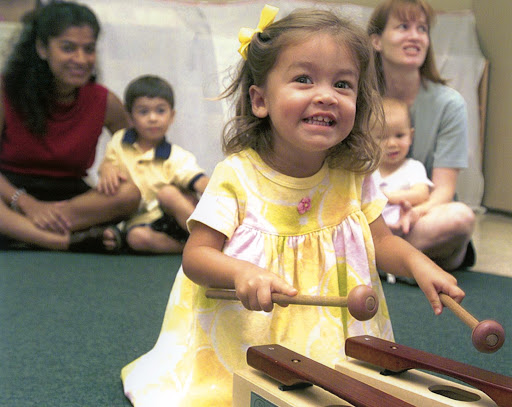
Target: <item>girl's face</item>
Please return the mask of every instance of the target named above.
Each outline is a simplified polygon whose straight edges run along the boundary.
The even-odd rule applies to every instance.
[[[39,40],[36,44],[37,51],[41,59],[46,60],[52,73],[53,73],[58,93],[65,94],[75,89],[84,85],[89,81],[94,70],[96,59],[96,39],[93,31],[90,26],[85,25],[80,27],[74,26],[65,30],[58,36],[49,38],[48,45],[44,46]]]
[[[418,12],[417,18],[412,18],[408,19],[402,18],[396,13],[391,14],[381,35],[376,34],[372,35],[372,43],[376,51],[380,52],[384,66],[385,65],[405,66],[419,69],[424,63],[430,42],[429,37],[429,29],[426,17],[423,12]]]
[[[341,142],[348,136],[354,125],[358,90],[359,70],[352,54],[343,42],[326,33],[321,33],[309,37],[306,42],[293,44],[284,48],[269,73],[266,82],[262,87],[252,86],[250,92],[253,113],[260,118],[269,116],[274,136],[274,157],[287,168],[279,168],[280,171],[295,176],[305,176],[312,175],[321,168],[327,154],[327,150]]]
[[[137,141],[141,147],[147,149],[155,147],[160,143],[165,136],[168,129],[173,121],[175,112],[171,107],[168,101],[159,97],[148,98],[150,97],[137,97],[134,102],[132,107],[131,118],[133,125],[137,132],[138,137]]]

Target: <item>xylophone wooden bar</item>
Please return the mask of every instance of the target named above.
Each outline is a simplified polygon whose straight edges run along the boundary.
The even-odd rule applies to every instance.
[[[432,372],[443,374],[463,382],[480,390],[486,394],[500,407],[512,407],[512,378],[478,368],[429,353],[370,336],[359,336],[346,339],[345,352],[347,356],[375,365],[393,372],[399,372],[411,369],[421,369]]]
[[[279,345],[265,345],[261,346],[250,347],[247,352],[247,361],[248,365],[266,374],[286,386],[297,386],[305,383],[316,385],[345,400],[355,407],[409,407],[413,405],[390,395],[328,367]]]

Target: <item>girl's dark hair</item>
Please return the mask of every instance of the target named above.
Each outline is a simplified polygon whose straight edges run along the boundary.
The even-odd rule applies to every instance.
[[[137,78],[130,82],[124,94],[124,99],[125,109],[130,113],[132,113],[133,104],[137,98],[142,97],[154,98],[156,97],[161,98],[167,101],[172,109],[174,109],[174,93],[171,85],[166,81],[160,77],[149,75],[145,75]]]
[[[46,124],[54,96],[54,77],[46,61],[41,59],[36,50],[36,40],[40,41],[43,46],[48,46],[50,38],[58,36],[71,27],[89,26],[93,30],[94,38],[97,39],[100,31],[100,25],[94,13],[86,6],[72,2],[55,0],[25,15],[22,20],[23,26],[21,33],[9,56],[2,72],[4,89],[7,98],[13,107],[22,117],[26,126],[35,134],[44,134],[46,130]]]
[[[367,32],[370,36],[375,35],[381,36],[387,24],[389,17],[393,15],[406,21],[418,19],[421,13],[425,15],[427,24],[429,31],[429,45],[424,63],[420,68],[420,72],[422,79],[427,79],[435,83],[446,84],[447,81],[441,77],[436,65],[434,55],[432,44],[430,37],[430,30],[435,21],[435,12],[426,0],[385,0],[378,5],[374,10],[369,20]],[[382,63],[382,57],[379,52],[375,52],[375,62],[380,93],[385,94],[385,81]]]
[[[227,123],[223,133],[223,149],[226,154],[238,152],[246,148],[252,148],[265,157],[273,151],[273,138],[269,116],[262,119],[255,116],[252,111],[249,89],[252,85],[263,86],[279,55],[285,47],[299,43],[318,33],[329,33],[349,49],[359,70],[358,91],[354,126],[349,135],[340,143],[329,150],[327,157],[328,164],[332,167],[340,167],[357,172],[370,172],[377,168],[381,153],[379,144],[370,136],[369,129],[370,117],[375,114],[382,117],[382,108],[376,80],[372,48],[368,37],[362,28],[330,11],[317,9],[304,9],[295,11],[264,29],[260,34],[254,35],[247,50],[247,59],[241,61],[235,78],[229,87],[221,94],[221,98],[236,97],[234,118]]]

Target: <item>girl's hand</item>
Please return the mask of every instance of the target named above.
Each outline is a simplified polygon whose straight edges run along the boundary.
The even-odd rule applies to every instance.
[[[422,272],[414,272],[414,276],[419,286],[422,290],[429,301],[436,315],[440,315],[443,308],[439,295],[441,292],[450,296],[459,304],[465,296],[464,290],[457,286],[457,281],[455,277],[436,266],[435,268],[430,265],[429,269]]]
[[[252,267],[239,272],[235,278],[235,286],[236,294],[246,309],[257,311],[264,311],[268,312],[272,311],[274,305],[271,298],[271,293],[279,293],[291,296],[295,296],[298,292],[296,289],[274,273],[268,272],[256,267],[259,271],[255,271]]]
[[[127,177],[123,174],[115,167],[110,167],[102,169],[100,178],[99,178],[97,186],[97,190],[101,193],[108,195],[114,195],[118,192],[121,182],[126,181]]]

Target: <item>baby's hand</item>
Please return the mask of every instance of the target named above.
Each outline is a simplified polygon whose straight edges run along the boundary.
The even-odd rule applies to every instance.
[[[439,295],[441,292],[448,295],[453,298],[456,302],[460,303],[465,296],[464,291],[457,286],[457,281],[455,277],[439,268],[437,267],[428,271],[415,275],[415,279],[429,301],[436,315],[440,315],[443,308]]]
[[[256,272],[252,268],[249,270],[245,270],[239,273],[235,279],[235,288],[237,296],[245,307],[250,310],[258,311],[262,310],[268,312],[272,311],[274,305],[271,298],[271,293],[279,293],[291,296],[297,295],[297,290],[277,275],[260,269]]]

